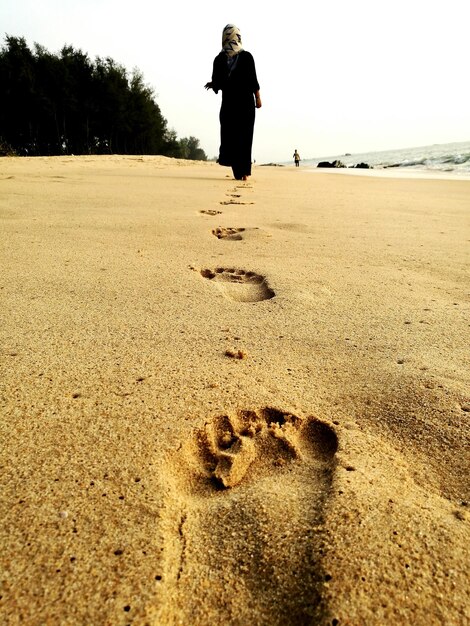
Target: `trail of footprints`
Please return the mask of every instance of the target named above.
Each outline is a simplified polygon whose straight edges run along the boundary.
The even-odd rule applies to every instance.
[[[172,540],[166,542],[163,555],[165,594],[157,616],[161,623],[190,623],[194,625],[237,623],[268,624],[272,626],[320,623],[325,614],[322,597],[325,574],[322,567],[325,506],[332,486],[338,446],[337,435],[331,426],[313,417],[301,418],[289,412],[270,407],[213,416],[167,459],[161,473],[165,481],[166,502],[162,514],[163,527],[169,528]],[[265,276],[238,267],[201,268],[200,275],[231,301],[253,303],[273,298],[275,293]],[[240,241],[246,228],[218,226],[211,231],[217,239]],[[254,204],[241,201],[239,191],[248,187],[236,187],[223,204]],[[207,210],[200,213],[211,216],[220,215],[221,210]]]
[[[212,282],[224,296],[233,301],[250,303],[263,301],[274,297],[275,293],[268,283],[266,277],[243,269],[218,267],[214,269],[205,268],[200,271],[202,277]],[[220,227],[212,228],[212,233],[218,240],[241,241],[247,228],[242,227]],[[241,187],[237,186],[227,194],[230,199],[220,203],[225,205],[236,204],[254,204],[254,202],[245,202],[240,199],[242,194],[237,191],[252,188],[247,185]],[[211,216],[220,215],[222,211],[212,210],[203,210],[199,212]]]

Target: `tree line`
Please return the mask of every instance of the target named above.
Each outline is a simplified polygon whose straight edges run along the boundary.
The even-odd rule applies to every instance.
[[[59,54],[53,54],[37,43],[30,50],[24,38],[7,36],[0,52],[0,154],[37,155],[88,154],[157,154],[186,159],[207,160],[206,153],[199,147],[199,140],[194,137],[178,139],[176,131],[169,128],[158,105],[152,88],[145,84],[142,73],[136,68],[130,75],[124,67],[110,58],[90,60],[87,54],[68,45],[64,46]]]

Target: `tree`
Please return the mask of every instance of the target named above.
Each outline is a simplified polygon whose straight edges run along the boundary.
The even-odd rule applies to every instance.
[[[194,160],[207,160],[207,157],[204,151],[200,148],[198,139],[192,136],[186,138],[182,138],[179,143],[180,158]]]
[[[87,54],[68,45],[64,46],[58,55],[52,54],[37,43],[31,52],[24,38],[7,36],[5,45],[0,50],[0,84],[2,91],[0,102],[0,144],[3,152],[33,155],[111,153],[134,154],[165,154],[175,157],[206,160],[206,156],[197,139],[192,137],[178,141],[175,130],[168,130],[167,123],[156,101],[153,89],[145,84],[143,74],[135,68],[129,77],[124,67],[110,58],[90,60]]]
[[[0,84],[2,88],[2,96],[0,100],[0,136],[14,149],[19,151],[20,145],[26,154],[31,148],[34,119],[34,58],[26,43],[25,39],[6,36],[7,48],[0,51]]]
[[[199,144],[200,143],[198,139],[192,136],[187,139],[188,152],[188,156],[186,158],[193,160],[207,160],[207,157],[205,153],[202,149]]]

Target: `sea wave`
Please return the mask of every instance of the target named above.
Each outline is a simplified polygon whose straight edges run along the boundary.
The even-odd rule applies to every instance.
[[[318,162],[340,160],[347,167],[353,167],[360,163],[366,163],[375,169],[401,168],[432,171],[452,172],[466,174],[470,174],[470,141],[450,144],[441,144],[388,151],[338,155],[304,160],[302,164],[316,167]]]
[[[446,171],[452,171],[455,169],[467,169],[470,171],[470,152],[465,154],[454,154],[431,157],[427,157],[425,156],[421,158],[403,160],[396,163],[377,163],[376,166],[387,168],[392,167],[409,167],[441,170]],[[469,166],[468,168],[460,167],[465,165]]]

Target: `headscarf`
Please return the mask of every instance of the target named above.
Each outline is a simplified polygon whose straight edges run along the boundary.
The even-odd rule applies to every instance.
[[[223,30],[222,41],[222,50],[226,53],[228,57],[234,57],[243,49],[242,46],[240,31],[235,25],[231,24],[227,24]]]

